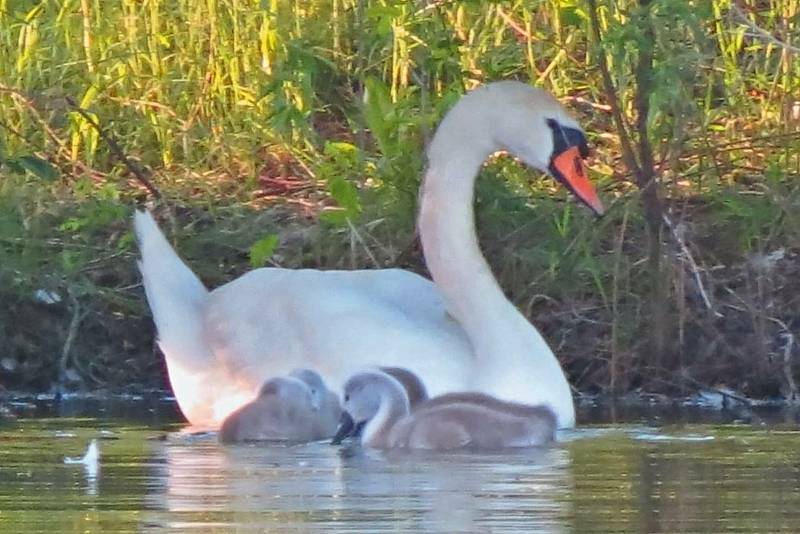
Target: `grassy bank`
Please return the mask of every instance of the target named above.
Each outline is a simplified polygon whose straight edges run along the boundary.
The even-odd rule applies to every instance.
[[[0,2],[0,338],[0,376],[6,389],[48,389],[58,381],[79,388],[162,387],[163,374],[137,273],[129,219],[135,205],[154,206],[181,252],[209,286],[215,287],[254,266],[349,268],[399,265],[425,273],[413,225],[423,146],[440,116],[462,92],[484,81],[516,77],[554,92],[581,121],[593,146],[592,173],[611,209],[599,222],[569,202],[565,192],[503,156],[484,169],[476,204],[482,245],[503,288],[540,329],[557,352],[578,391],[622,393],[636,389],[674,393],[723,384],[751,396],[792,396],[796,375],[798,212],[800,63],[795,60],[799,1],[659,1],[578,2],[543,0],[538,2],[248,1],[134,1]],[[642,164],[642,139],[651,147],[656,191],[670,225],[651,226],[652,213],[642,209],[641,181],[623,156],[628,142]],[[657,284],[665,303],[659,320],[668,341],[653,358],[652,294]],[[660,259],[654,275],[653,249]]]

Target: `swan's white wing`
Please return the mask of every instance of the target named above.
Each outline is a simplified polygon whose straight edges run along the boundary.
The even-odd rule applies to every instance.
[[[334,389],[338,389],[351,373],[368,366],[381,365],[403,366],[423,376],[432,395],[466,385],[465,370],[471,369],[472,350],[463,330],[447,313],[435,286],[428,280],[409,272],[396,269],[365,271],[335,271],[258,269],[211,292],[205,312],[206,341],[228,373],[243,381],[252,381],[253,389],[266,378],[285,373],[298,366],[310,367],[319,371]]]

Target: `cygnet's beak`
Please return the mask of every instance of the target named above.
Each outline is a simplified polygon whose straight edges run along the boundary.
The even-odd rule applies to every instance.
[[[568,188],[574,195],[591,209],[596,215],[601,216],[604,212],[604,208],[592,183],[588,178],[585,165],[578,146],[571,146],[551,159],[549,170],[553,177]]]
[[[337,431],[331,442],[332,445],[339,445],[343,440],[351,435],[356,427],[356,426],[351,416],[346,411],[342,411]]]
[[[334,445],[339,445],[345,439],[351,437],[359,437],[365,425],[365,422],[355,423],[350,415],[344,410],[341,415],[338,428],[336,434],[332,439],[331,444]]]

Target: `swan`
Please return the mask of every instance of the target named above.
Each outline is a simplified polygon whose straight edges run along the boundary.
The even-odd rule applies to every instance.
[[[317,368],[336,391],[353,372],[371,366],[404,366],[424,378],[431,396],[459,390],[479,391],[508,401],[547,405],[555,412],[559,427],[574,427],[575,415],[571,390],[559,362],[541,335],[504,295],[478,246],[473,213],[474,183],[482,163],[493,153],[505,149],[526,164],[551,175],[598,215],[604,211],[582,161],[589,154],[586,139],[578,124],[551,94],[516,81],[490,83],[466,93],[443,118],[428,148],[428,164],[421,193],[418,223],[425,259],[433,281],[401,269],[341,271],[271,268],[256,269],[209,292],[168,243],[149,211],[138,211],[133,219],[141,256],[139,265],[173,392],[184,415],[192,425],[215,427],[232,411],[251,399],[264,379],[300,367]]]
[[[381,371],[365,371],[353,375],[345,384],[343,393],[344,405],[341,428],[358,430],[363,424],[361,442],[364,447],[383,449],[400,448],[447,450],[463,448],[484,449],[541,446],[553,441],[556,427],[556,416],[547,406],[518,406],[508,410],[502,401],[480,394],[456,393],[449,399],[434,398],[420,404],[412,411],[403,386],[398,380]],[[333,438],[335,444],[345,437],[341,431]]]
[[[275,377],[266,381],[262,386],[256,399],[238,408],[224,419],[219,431],[219,440],[226,443],[261,440],[278,440],[300,442],[306,442],[332,437],[336,431],[341,411],[337,396],[328,390],[318,373],[308,369],[298,369],[284,377]]]

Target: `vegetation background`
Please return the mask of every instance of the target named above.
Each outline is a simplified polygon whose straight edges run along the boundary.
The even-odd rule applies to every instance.
[[[0,382],[7,390],[98,389],[129,391],[167,387],[138,273],[130,218],[135,205],[152,207],[187,261],[212,288],[255,266],[346,268],[401,266],[425,273],[413,225],[424,146],[439,117],[462,92],[490,80],[519,79],[554,92],[583,123],[593,147],[592,173],[610,210],[596,221],[552,183],[502,156],[485,167],[475,202],[482,245],[503,288],[552,344],[578,392],[620,394],[637,391],[673,395],[724,386],[743,396],[797,399],[800,125],[800,0],[527,0],[523,1],[263,0],[0,0]]]

